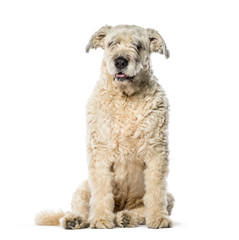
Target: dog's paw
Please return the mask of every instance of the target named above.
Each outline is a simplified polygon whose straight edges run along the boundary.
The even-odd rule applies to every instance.
[[[60,219],[60,222],[61,226],[65,229],[79,229],[89,227],[89,223],[82,217],[78,215],[74,214],[67,214],[67,215]]]
[[[124,228],[125,227],[136,227],[138,225],[137,222],[136,218],[131,214],[127,211],[121,211],[117,213],[116,218],[116,222],[117,226]]]
[[[114,221],[115,219],[115,214],[110,212],[108,213],[102,214],[98,214],[91,216],[90,221],[90,226],[91,228],[104,229],[110,229],[115,227]]]
[[[91,228],[104,229],[111,229],[115,227],[113,226],[115,226],[113,221],[109,220],[107,220],[102,218],[100,219],[95,219],[92,221],[91,222],[90,226]]]
[[[150,218],[146,219],[146,225],[150,228],[155,228],[153,229],[162,228],[171,228],[173,226],[173,222],[170,220],[168,216],[159,216],[155,218]]]

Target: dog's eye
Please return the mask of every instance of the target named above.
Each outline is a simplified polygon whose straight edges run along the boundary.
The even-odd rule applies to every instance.
[[[136,46],[138,51],[140,51],[141,47],[142,48],[141,44],[137,44]]]
[[[108,47],[112,46],[113,42],[114,41],[112,41],[108,43]]]

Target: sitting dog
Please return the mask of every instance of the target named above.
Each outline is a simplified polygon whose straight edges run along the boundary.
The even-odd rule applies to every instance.
[[[88,124],[87,139],[89,180],[84,182],[73,195],[72,206],[72,212],[43,212],[37,215],[36,223],[40,225],[60,225],[66,229],[78,229],[88,227],[95,228],[134,227],[144,223],[150,228],[167,228],[172,226],[172,222],[169,217],[174,204],[174,197],[167,192],[166,179],[168,172],[168,139],[167,135],[168,121],[168,102],[164,92],[153,73],[151,68],[150,59],[151,53],[158,52],[169,58],[169,52],[163,39],[159,33],[152,29],[146,29],[136,26],[120,25],[115,27],[107,26],[100,28],[91,38],[85,52],[101,47],[105,51],[101,69],[101,76],[87,105],[87,120]]]

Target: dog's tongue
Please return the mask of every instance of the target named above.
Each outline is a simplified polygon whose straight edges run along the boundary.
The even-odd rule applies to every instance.
[[[122,78],[126,76],[125,74],[120,72],[121,73],[117,73],[116,76]]]

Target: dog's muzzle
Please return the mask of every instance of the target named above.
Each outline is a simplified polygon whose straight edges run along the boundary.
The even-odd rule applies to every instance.
[[[122,82],[127,80],[129,81],[132,81],[134,77],[135,76],[129,76],[124,73],[121,71],[120,70],[121,70],[125,69],[128,65],[128,60],[123,57],[119,57],[115,59],[115,66],[119,71],[118,73],[115,74],[116,81],[117,80]]]

